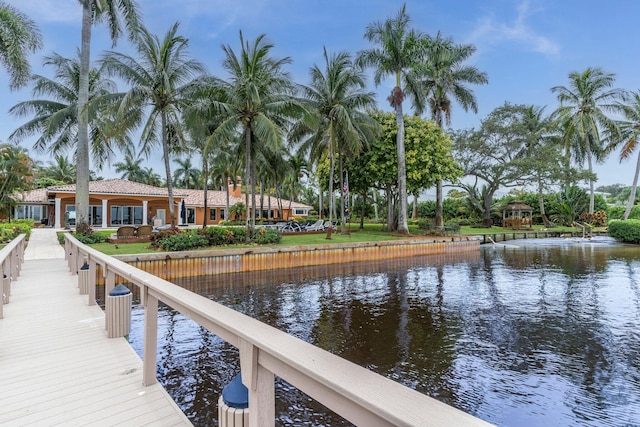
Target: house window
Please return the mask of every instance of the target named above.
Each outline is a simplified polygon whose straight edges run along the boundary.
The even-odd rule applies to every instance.
[[[305,209],[294,209],[294,215],[306,215],[307,213]]]
[[[186,209],[187,219],[187,224],[195,224],[196,220],[195,219],[195,208],[188,208]]]
[[[143,210],[141,206],[111,206],[111,225],[133,225],[142,224]]]
[[[216,221],[217,219],[216,212],[216,208],[209,208],[209,220],[212,221]]]
[[[224,209],[220,209],[220,218],[221,220],[225,220],[226,219],[225,215],[225,211]]]
[[[91,225],[102,225],[102,206],[95,205],[91,205],[89,208],[89,221]]]
[[[41,222],[42,218],[46,218],[47,212],[47,207],[41,206],[20,205],[15,208],[15,219],[32,219],[37,222]]]

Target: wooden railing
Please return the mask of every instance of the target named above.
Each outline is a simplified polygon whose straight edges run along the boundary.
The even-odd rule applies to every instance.
[[[4,304],[10,295],[10,283],[17,280],[20,272],[22,262],[24,261],[24,256],[25,234],[21,234],[0,250],[0,264],[1,268],[0,275],[0,319],[4,318]]]
[[[89,304],[95,304],[95,273],[97,265],[101,265],[105,281],[105,296],[114,287],[116,275],[139,287],[144,310],[143,381],[146,386],[156,382],[158,310],[158,303],[163,302],[239,349],[242,380],[249,390],[250,426],[275,426],[275,404],[274,377],[278,376],[354,424],[364,426],[482,426],[490,424],[341,358],[263,323],[97,251],[81,243],[70,235],[65,234],[65,252],[71,271],[75,273],[84,260],[88,261],[90,270],[89,289]]]

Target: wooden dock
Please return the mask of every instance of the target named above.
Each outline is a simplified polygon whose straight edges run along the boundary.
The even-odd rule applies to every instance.
[[[54,229],[35,229],[25,254],[25,260],[18,279],[12,283],[10,302],[4,306],[4,319],[0,319],[0,426],[47,426],[60,425],[89,426],[117,425],[136,426],[182,426],[191,424],[160,384],[143,387],[142,361],[124,338],[107,339],[103,311],[96,305],[88,306],[86,295],[80,295],[77,286],[77,277],[69,272],[62,248],[57,242]]]

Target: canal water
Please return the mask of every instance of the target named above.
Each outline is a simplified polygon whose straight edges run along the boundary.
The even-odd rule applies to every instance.
[[[606,238],[519,240],[483,247],[479,252],[364,263],[193,278],[180,282],[183,286],[464,411],[501,426],[640,426],[640,247],[619,245]],[[216,425],[216,405],[221,388],[239,372],[237,351],[190,320],[164,306],[159,313],[159,379],[196,426]],[[279,379],[276,386],[278,425],[336,426],[349,424]],[[142,308],[136,307],[132,317],[131,344],[140,354],[142,350]]]

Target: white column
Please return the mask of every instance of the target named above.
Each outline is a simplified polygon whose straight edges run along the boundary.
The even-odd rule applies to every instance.
[[[61,221],[62,217],[61,208],[61,199],[59,198],[55,198],[55,228],[62,228]]]
[[[146,225],[148,225],[148,220],[147,222],[148,214],[148,202],[147,200],[143,200],[143,223],[141,224]]]
[[[107,212],[108,206],[108,200],[102,200],[102,228],[106,228],[108,226],[107,224],[107,220],[108,210]]]

